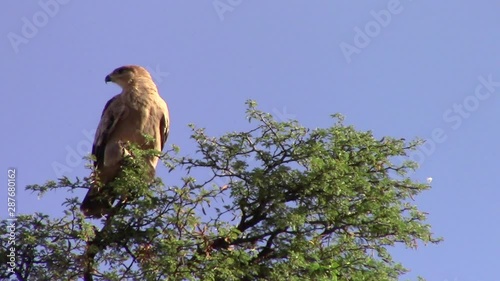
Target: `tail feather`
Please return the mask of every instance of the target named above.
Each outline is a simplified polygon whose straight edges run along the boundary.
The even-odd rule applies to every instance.
[[[83,213],[86,217],[95,218],[100,218],[105,215],[109,213],[112,207],[112,202],[108,196],[102,192],[103,188],[99,190],[95,188],[91,188],[88,192],[81,204],[80,208]]]

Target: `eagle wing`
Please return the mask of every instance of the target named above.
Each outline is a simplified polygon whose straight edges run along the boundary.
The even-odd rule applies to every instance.
[[[119,121],[121,116],[124,115],[122,111],[118,110],[119,98],[119,94],[108,101],[105,106],[101,115],[101,119],[99,123],[97,128],[91,154],[95,156],[94,167],[99,168],[103,167],[104,161],[105,149],[107,142],[112,134],[114,129]]]
[[[162,116],[160,120],[160,137],[161,135],[160,144],[161,149],[162,151],[167,140],[169,135],[170,123],[169,113],[168,108],[165,103],[164,109],[163,107],[162,110]],[[163,99],[162,102],[164,103]]]
[[[105,106],[101,115],[101,119],[97,128],[93,145],[92,152],[95,158],[94,165],[97,174],[94,175],[94,184],[90,188],[81,205],[81,209],[86,216],[91,217],[101,217],[111,206],[110,198],[106,192],[101,192],[104,186],[113,177],[106,175],[106,173],[113,174],[113,172],[109,173],[109,170],[118,170],[119,168],[119,161],[115,160],[113,162],[115,167],[108,167],[105,169],[105,161],[109,163],[109,160],[105,158],[106,152],[106,147],[115,130],[116,126],[127,114],[126,107],[123,106],[119,94],[108,101]]]

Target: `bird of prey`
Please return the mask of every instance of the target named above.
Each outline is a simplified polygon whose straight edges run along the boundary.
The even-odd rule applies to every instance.
[[[141,66],[130,65],[119,67],[105,77],[105,82],[114,82],[122,88],[122,92],[109,100],[104,107],[99,124],[96,131],[92,152],[95,158],[94,164],[96,172],[95,181],[100,183],[91,186],[81,205],[81,210],[86,217],[98,218],[110,212],[114,200],[118,199],[116,194],[114,196],[108,184],[114,180],[121,170],[122,161],[127,153],[124,144],[129,143],[134,144],[143,149],[153,149],[161,152],[168,137],[170,124],[168,106],[159,94],[156,86],[147,70]],[[153,175],[158,161],[158,157],[151,157],[148,161]],[[152,141],[144,136],[153,137]]]

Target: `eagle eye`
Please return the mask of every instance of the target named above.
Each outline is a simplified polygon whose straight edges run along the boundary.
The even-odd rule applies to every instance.
[[[118,68],[116,71],[117,74],[122,74],[127,70],[125,68],[121,67],[122,68]]]

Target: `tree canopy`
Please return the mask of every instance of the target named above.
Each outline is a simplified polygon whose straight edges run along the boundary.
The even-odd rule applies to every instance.
[[[135,149],[123,164],[123,173],[113,184],[122,196],[110,215],[98,221],[85,219],[79,210],[80,198],[71,196],[64,201],[65,216],[54,218],[40,212],[18,216],[16,224],[16,248],[15,271],[8,270],[8,246],[4,243],[0,251],[0,278],[16,277],[20,280],[175,280],[395,280],[407,271],[401,264],[393,260],[388,250],[397,243],[416,249],[418,243],[438,243],[440,239],[433,236],[430,226],[426,222],[426,213],[418,209],[414,201],[416,195],[430,188],[429,184],[416,182],[409,176],[418,167],[407,155],[422,142],[386,137],[378,139],[369,131],[360,131],[344,124],[342,116],[332,115],[332,125],[327,128],[307,129],[294,120],[276,121],[271,114],[258,110],[254,101],[248,101],[247,117],[253,126],[252,130],[227,133],[219,137],[209,136],[204,129],[192,126],[192,138],[198,147],[195,155],[182,155],[176,145],[160,157],[169,170],[185,174],[180,180],[168,178],[151,183],[144,180],[144,157],[158,152]],[[90,186],[90,176],[82,179],[63,178],[40,185],[29,185],[26,189],[39,193],[62,189],[72,191]],[[9,221],[1,220],[0,233],[5,238]],[[206,180],[197,180],[197,174],[212,175]]]

